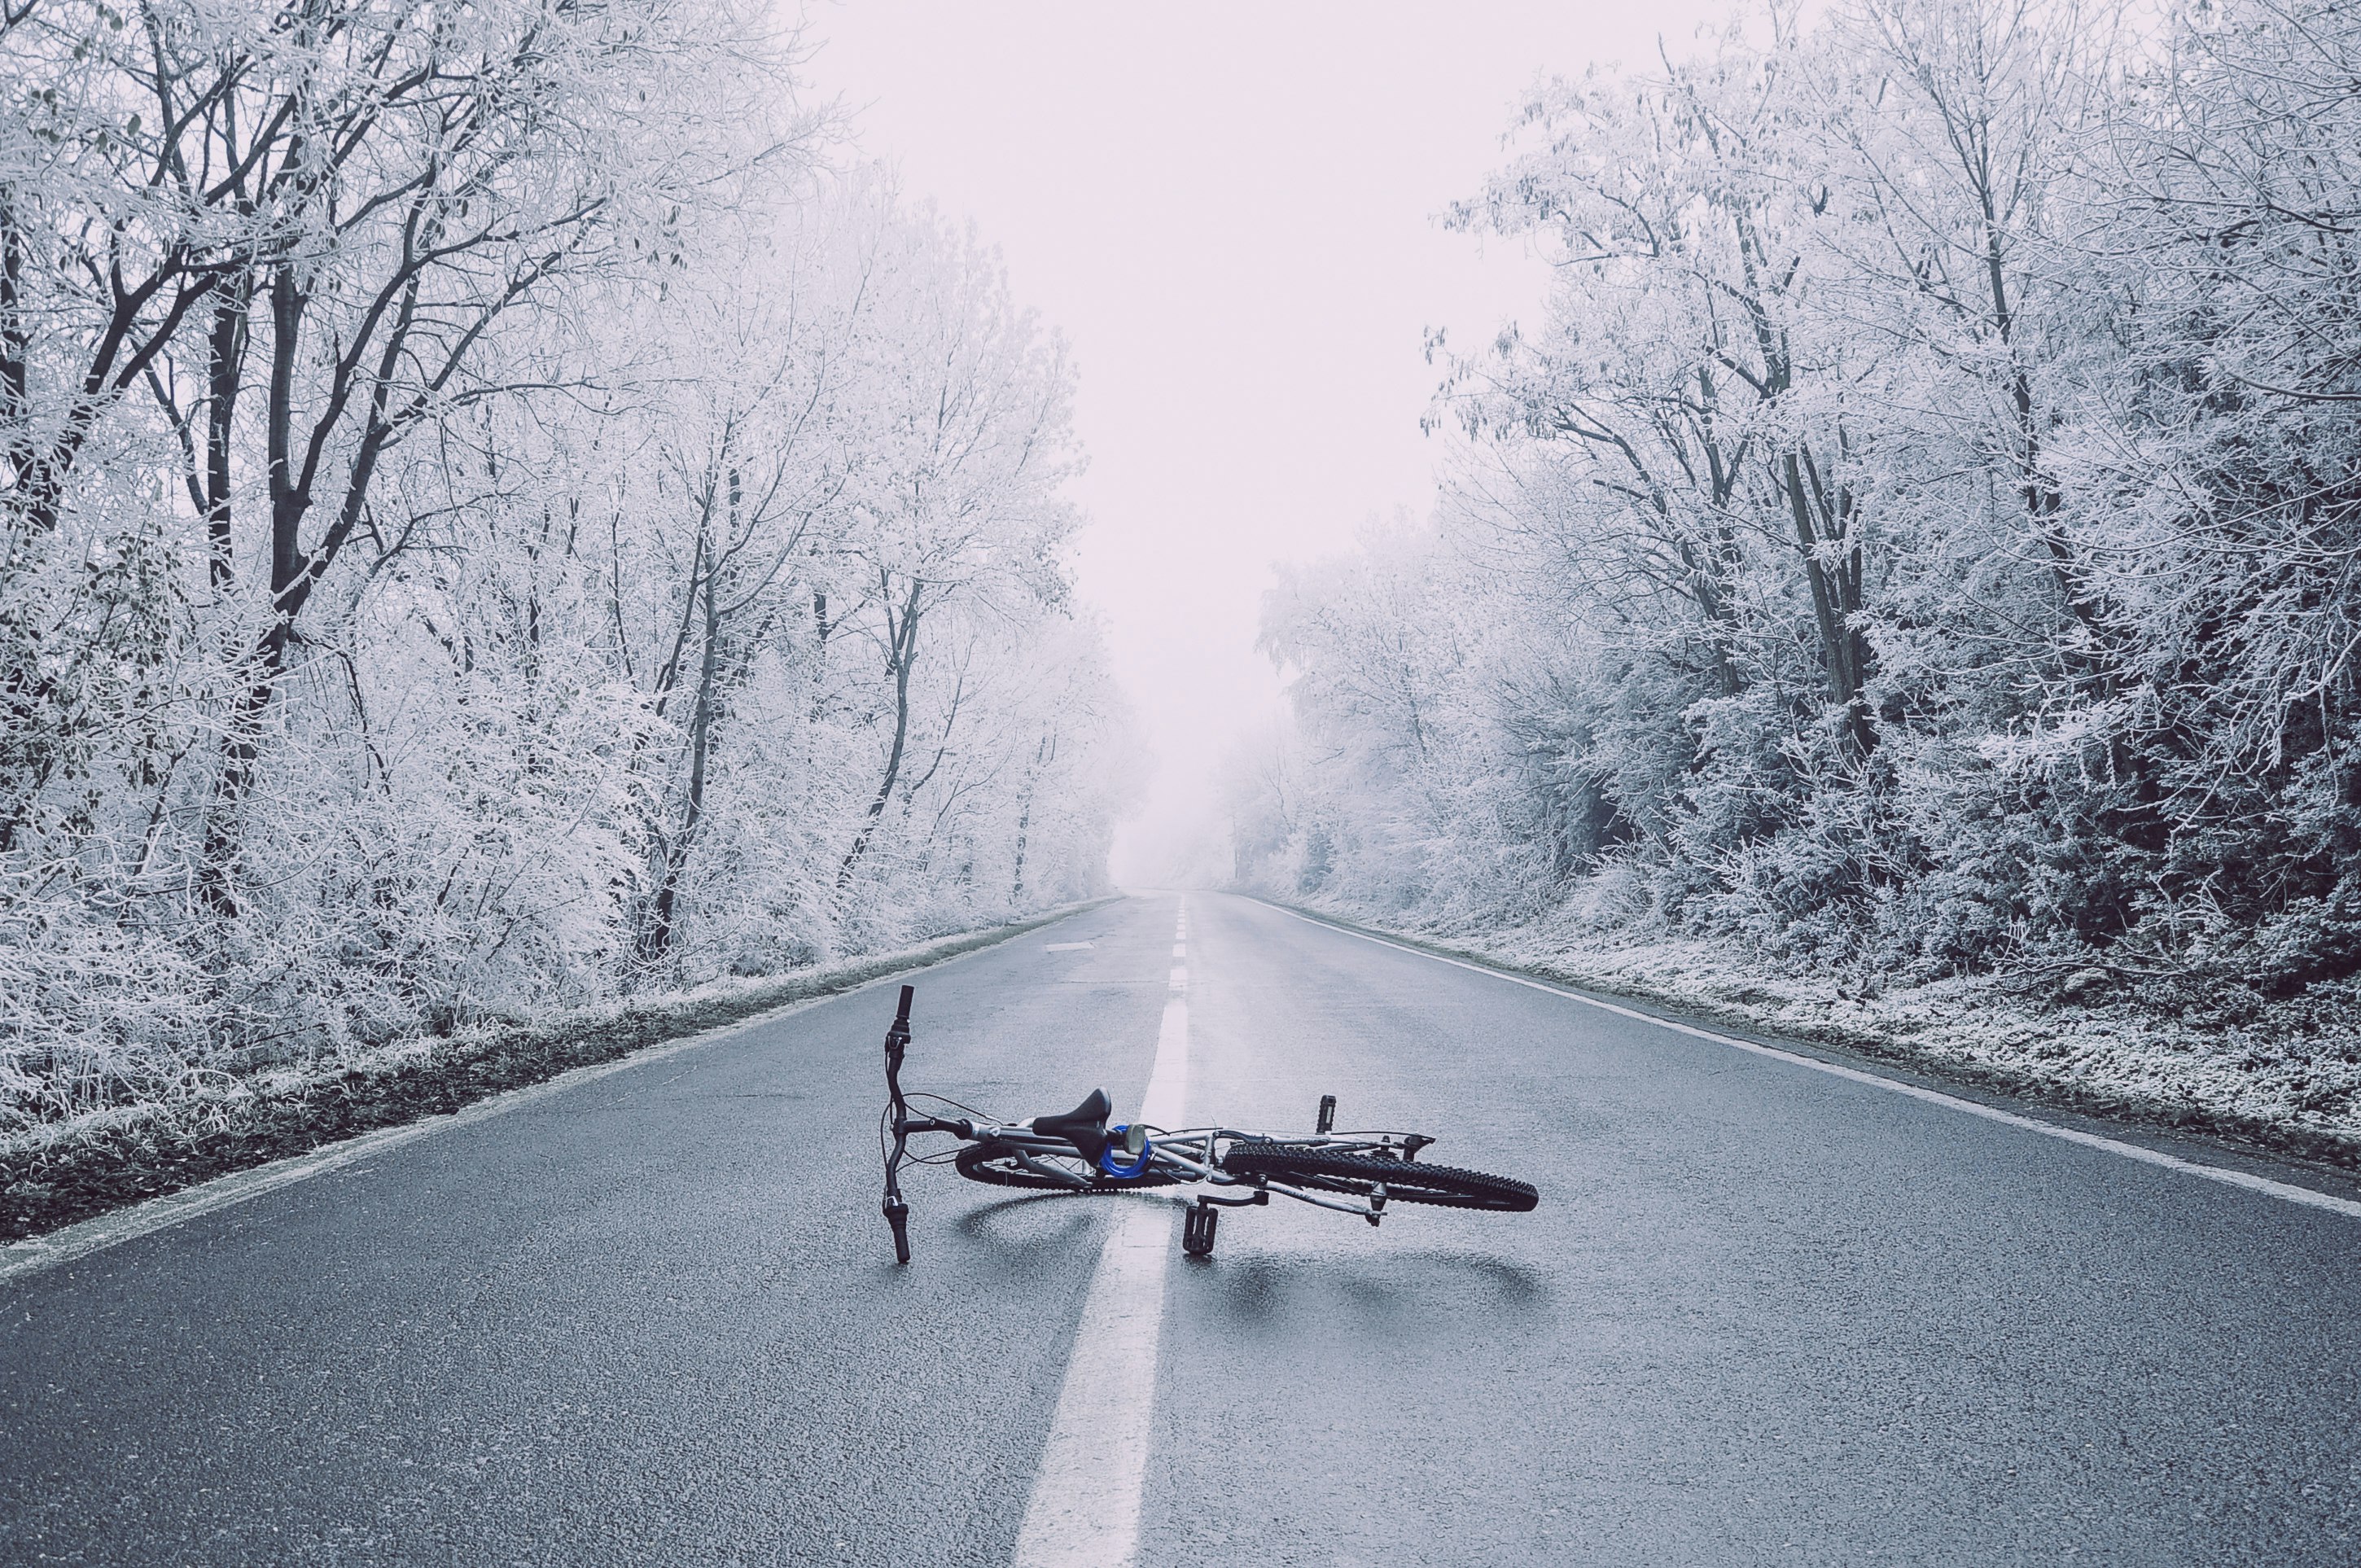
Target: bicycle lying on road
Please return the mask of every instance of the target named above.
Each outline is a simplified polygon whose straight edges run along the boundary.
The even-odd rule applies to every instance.
[[[1183,1223],[1182,1249],[1192,1257],[1211,1255],[1221,1209],[1267,1205],[1274,1193],[1380,1223],[1390,1203],[1409,1203],[1507,1212],[1530,1212],[1540,1201],[1535,1187],[1512,1179],[1419,1162],[1416,1156],[1436,1140],[1423,1135],[1384,1131],[1334,1132],[1335,1096],[1321,1098],[1315,1134],[1306,1136],[1250,1133],[1222,1127],[1169,1130],[1138,1123],[1110,1124],[1111,1101],[1098,1089],[1071,1112],[1016,1124],[995,1124],[968,1106],[929,1093],[905,1094],[898,1077],[911,1036],[909,1016],[915,988],[905,984],[884,1046],[888,1104],[880,1122],[884,1177],[884,1213],[893,1233],[897,1263],[909,1263],[908,1212],[897,1179],[904,1165],[951,1163],[961,1177],[990,1185],[1073,1196],[1201,1185],[1214,1190],[1197,1196]],[[926,1157],[907,1153],[908,1139],[922,1134],[950,1135],[961,1146]],[[914,1098],[968,1115],[912,1115],[908,1101]]]

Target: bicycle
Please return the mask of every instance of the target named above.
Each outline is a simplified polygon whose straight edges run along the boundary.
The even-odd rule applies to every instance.
[[[1104,1194],[1202,1185],[1218,1190],[1198,1194],[1184,1221],[1181,1247],[1192,1258],[1211,1255],[1223,1209],[1268,1205],[1273,1193],[1380,1223],[1390,1204],[1408,1203],[1506,1212],[1531,1212],[1540,1201],[1537,1188],[1514,1179],[1418,1162],[1417,1156],[1436,1140],[1424,1135],[1386,1131],[1334,1131],[1335,1095],[1321,1097],[1313,1135],[1255,1134],[1217,1126],[1170,1130],[1137,1123],[1109,1124],[1112,1102],[1100,1088],[1070,1113],[1003,1124],[941,1095],[905,1093],[898,1078],[909,1043],[914,987],[905,984],[884,1045],[888,1103],[881,1117],[880,1146],[884,1166],[884,1214],[893,1234],[897,1264],[909,1264],[908,1210],[897,1179],[903,1166],[950,1163],[961,1177],[988,1185],[1065,1195]],[[911,1136],[945,1134],[961,1140],[955,1150],[923,1157],[907,1152]],[[912,1097],[968,1114],[912,1116]]]

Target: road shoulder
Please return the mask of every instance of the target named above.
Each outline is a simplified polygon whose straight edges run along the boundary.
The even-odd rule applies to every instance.
[[[721,990],[656,998],[595,1017],[443,1043],[251,1095],[212,1124],[99,1126],[0,1157],[0,1281],[325,1171],[429,1132],[472,1122],[590,1079],[711,1042],[820,1001],[998,945],[1118,901],[1119,894],[1060,907],[1022,922],[959,934],[923,946]]]
[[[1702,1032],[1952,1098],[2009,1115],[2037,1113],[2043,1123],[2175,1158],[2235,1170],[2351,1201],[2361,1201],[2361,1143],[2185,1103],[2153,1102],[2096,1091],[1993,1066],[1973,1066],[1927,1058],[1900,1041],[1880,1041],[1849,1030],[1841,1042],[1765,1029],[1734,1010],[1701,1002],[1598,987],[1543,965],[1513,963],[1484,951],[1367,923],[1254,893],[1234,895],[1315,924],[1543,987],[1688,1031]]]

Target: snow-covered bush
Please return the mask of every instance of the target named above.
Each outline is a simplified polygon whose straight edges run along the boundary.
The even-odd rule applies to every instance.
[[[1556,279],[1545,319],[1457,358],[1433,422],[1456,435],[1447,497],[1433,529],[1381,532],[1351,558],[1299,569],[1268,608],[1266,643],[1292,678],[1297,728],[1237,770],[1238,872],[1246,881],[1456,926],[1523,920],[1538,906],[1737,939],[1791,964],[1935,976],[1996,968],[2112,975],[2232,969],[2282,991],[2353,970],[2361,950],[2361,15],[2322,0],[2241,0],[2177,14],[2159,30],[2111,32],[2114,16],[2023,0],[1850,0],[1806,27],[1786,8],[1665,66],[1543,84],[1511,136],[1511,159],[1455,221],[1542,246]]]
[[[1100,636],[1066,604],[1072,376],[1058,340],[1012,301],[994,257],[868,170],[829,167],[765,10],[724,0],[475,0],[431,7],[335,0],[289,10],[187,0],[133,8],[49,0],[0,15],[0,1126],[175,1097],[247,1069],[902,943],[1099,891],[1128,763]]]

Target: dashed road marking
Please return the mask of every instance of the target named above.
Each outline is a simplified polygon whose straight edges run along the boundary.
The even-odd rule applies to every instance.
[[[1126,1201],[1102,1251],[1079,1325],[1051,1427],[1018,1536],[1012,1568],[1123,1568],[1137,1558],[1142,1496],[1149,1445],[1167,1263],[1173,1247],[1171,1203]],[[1185,1117],[1189,1075],[1189,1038],[1184,972],[1176,969],[1137,1121],[1155,1125],[1180,1126]]]

